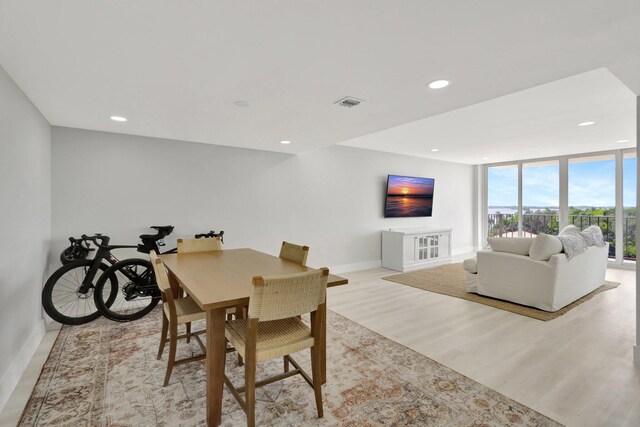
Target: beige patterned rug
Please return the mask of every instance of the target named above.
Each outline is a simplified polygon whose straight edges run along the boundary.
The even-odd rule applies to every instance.
[[[317,419],[312,389],[298,376],[257,389],[257,424],[265,426],[306,426],[311,425],[342,426],[556,426],[560,424],[424,356],[385,338],[333,312],[328,312],[328,382],[323,388],[325,418]],[[156,356],[160,327],[161,310],[157,309],[145,318],[127,325],[102,319],[83,326],[63,327],[25,409],[19,426],[45,426],[58,425],[81,426],[205,426],[205,370],[203,362],[176,366],[168,387],[162,387],[166,360],[156,361]],[[243,412],[225,388],[224,394],[222,426],[244,426],[246,422]],[[235,385],[243,382],[243,369],[237,366],[235,354],[228,354],[226,369]],[[281,370],[281,359],[259,364],[258,378]],[[179,345],[179,357],[198,350],[197,344],[189,345],[182,341]],[[306,369],[309,364],[308,351],[297,357]]]
[[[466,274],[461,263],[450,264],[384,277],[383,279],[397,283],[433,292],[459,298],[493,307],[536,319],[546,321],[554,319],[566,313],[570,310],[587,301],[599,293],[618,287],[621,283],[606,281],[601,286],[592,292],[555,312],[548,312],[538,309],[480,295],[466,291]]]

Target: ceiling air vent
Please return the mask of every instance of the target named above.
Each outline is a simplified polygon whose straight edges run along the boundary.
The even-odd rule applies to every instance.
[[[347,96],[335,102],[335,104],[336,104],[343,107],[351,108],[356,106],[363,102],[364,101],[353,97],[349,97]]]

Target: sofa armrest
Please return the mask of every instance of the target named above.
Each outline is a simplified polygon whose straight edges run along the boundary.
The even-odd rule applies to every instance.
[[[605,277],[608,259],[609,243],[602,247],[590,246],[582,253],[569,260],[564,253],[558,254],[551,257],[549,262],[556,271],[558,285],[554,290],[554,300],[556,305],[560,307],[566,305],[601,286]]]

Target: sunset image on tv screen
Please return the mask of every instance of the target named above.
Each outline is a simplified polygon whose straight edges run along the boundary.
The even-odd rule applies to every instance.
[[[387,193],[385,209],[385,217],[410,217],[431,216],[434,188],[434,179],[428,178],[388,175]]]

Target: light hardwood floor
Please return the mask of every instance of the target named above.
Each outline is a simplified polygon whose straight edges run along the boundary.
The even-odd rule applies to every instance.
[[[328,305],[330,309],[376,332],[427,356],[568,426],[640,426],[640,368],[632,363],[632,348],[635,342],[635,271],[608,269],[607,280],[622,282],[618,288],[598,295],[564,315],[549,322],[540,321],[464,300],[420,290],[380,279],[395,272],[384,268],[342,275],[349,279],[350,285],[329,290]]]
[[[632,364],[632,348],[635,342],[635,271],[608,270],[606,279],[622,282],[617,289],[605,292],[555,320],[543,322],[470,302],[409,287],[380,279],[395,272],[383,268],[342,275],[349,278],[350,285],[329,289],[328,304],[330,309],[391,339],[407,346],[463,374],[569,426],[640,426],[640,368]],[[15,426],[56,334],[49,332],[16,390],[0,415],[0,426]]]

